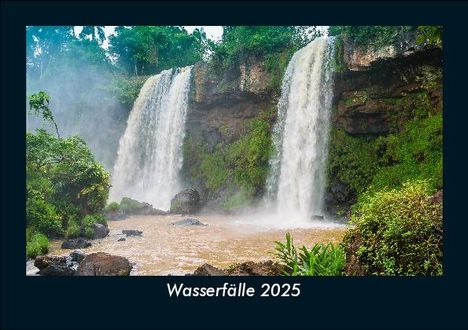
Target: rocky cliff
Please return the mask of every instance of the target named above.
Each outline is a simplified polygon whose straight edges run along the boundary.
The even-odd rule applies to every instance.
[[[355,149],[378,137],[400,132],[409,120],[426,117],[430,113],[442,112],[442,49],[416,45],[414,33],[403,35],[395,44],[376,49],[371,46],[366,48],[358,47],[345,38],[337,40],[336,70],[329,160],[327,198],[327,209],[334,213],[346,209],[356,201],[357,189],[340,175],[339,162],[348,162],[346,172],[360,166],[349,162],[345,151],[333,149],[333,144],[352,143]],[[280,85],[272,83],[274,78],[262,59],[252,57],[243,63],[227,69],[217,69],[209,64],[199,63],[194,68],[189,111],[187,117],[184,156],[183,176],[187,186],[195,186],[201,193],[202,202],[214,201],[217,207],[227,200],[227,195],[236,196],[239,203],[260,195],[263,191],[257,187],[255,191],[241,197],[236,195],[240,187],[231,192],[229,176],[236,171],[242,171],[243,159],[231,159],[231,149],[252,131],[252,122],[259,118],[268,124],[267,128],[271,128],[276,118],[276,107],[280,94]],[[365,174],[359,174],[363,186],[370,183]],[[261,170],[265,173],[267,164],[264,160],[253,165],[263,164]],[[261,148],[268,150],[271,146],[266,142]],[[376,154],[374,147],[364,151]],[[249,144],[240,147],[248,148]]]

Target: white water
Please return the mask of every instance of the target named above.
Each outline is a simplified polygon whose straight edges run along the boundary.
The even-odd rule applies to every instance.
[[[185,131],[185,122],[188,104],[188,97],[192,67],[186,67],[179,69],[172,69],[163,71],[159,74],[151,77],[147,80],[141,90],[128,119],[126,131],[120,141],[117,159],[113,173],[110,195],[110,201],[120,201],[122,197],[128,197],[152,204],[156,209],[169,210],[171,198],[181,189],[178,173],[182,165],[182,147]]]
[[[278,118],[273,132],[274,154],[270,160],[270,172],[267,182],[267,199],[274,209],[277,215],[285,215],[280,217],[285,222],[291,221],[308,223],[313,215],[323,215],[324,192],[328,142],[330,113],[333,94],[333,86],[330,61],[333,55],[333,39],[324,37],[316,39],[294,54],[288,66],[283,80],[281,96],[278,106]]]

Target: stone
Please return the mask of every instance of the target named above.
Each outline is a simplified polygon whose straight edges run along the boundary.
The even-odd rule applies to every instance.
[[[38,256],[34,262],[34,266],[38,268],[39,270],[38,274],[44,276],[72,276],[75,272],[78,265],[78,262],[73,261],[71,257],[61,256]]]
[[[84,259],[79,265],[75,275],[80,276],[128,276],[132,270],[132,266],[128,260],[124,257],[111,255],[107,253],[102,252],[98,252],[87,255]]]
[[[126,238],[124,237],[122,237],[117,240],[118,241],[126,241]]]
[[[122,213],[125,215],[166,215],[167,212],[154,208],[151,204],[144,202],[140,202],[136,200],[127,197],[123,197],[120,204],[120,209],[118,214]]]
[[[62,249],[77,249],[86,248],[91,246],[91,243],[86,240],[85,239],[80,237],[80,238],[73,239],[69,239],[63,242],[61,246]]]
[[[106,237],[109,233],[109,229],[107,226],[97,223],[93,223],[92,228],[93,226],[94,234],[94,239],[97,239]]]
[[[223,276],[227,275],[226,272],[209,264],[203,264],[203,265],[197,268],[192,275],[197,276]]]
[[[174,196],[174,197],[171,201],[171,205],[170,212],[178,214],[186,214],[193,213],[197,212],[200,208],[200,196],[198,191],[194,189],[185,189]]]
[[[74,250],[76,251],[71,252],[69,256],[70,256],[71,260],[79,263],[84,259],[86,255],[83,252],[79,250]]]
[[[207,224],[205,224],[196,219],[192,218],[187,218],[182,220],[176,221],[171,223],[171,225],[176,226],[207,226]]]
[[[144,232],[137,230],[122,230],[122,234],[126,235],[127,237],[132,236],[142,236],[142,233]]]

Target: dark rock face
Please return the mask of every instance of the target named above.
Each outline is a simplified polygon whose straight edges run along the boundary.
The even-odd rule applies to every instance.
[[[99,252],[97,253],[93,253],[85,257],[85,258],[79,265],[75,275],[80,276],[127,276],[131,273],[132,266],[126,258],[118,256],[114,256],[103,252]]]
[[[171,225],[176,226],[207,226],[207,224],[205,224],[196,219],[192,218],[188,218],[174,222],[171,223]]]
[[[80,237],[80,238],[73,239],[69,239],[63,242],[61,246],[62,249],[77,249],[86,248],[91,246],[91,243],[86,240],[85,239]]]
[[[428,102],[433,106],[433,112],[442,112],[442,51],[437,48],[422,48],[416,45],[411,36],[407,41],[395,46],[402,49],[389,52],[384,50],[362,51],[353,45],[345,43],[343,52],[345,64],[348,70],[335,76],[334,96],[334,106],[336,110],[332,116],[332,122],[335,127],[343,129],[350,134],[385,134],[398,132],[407,121],[414,117],[414,112],[421,101]],[[423,96],[426,100],[421,100]]]
[[[171,201],[171,213],[183,214],[196,213],[200,208],[200,196],[197,190],[193,189],[185,189],[177,194]]]
[[[109,233],[109,228],[103,225],[98,223],[94,223],[93,225],[94,235],[94,239],[97,239],[106,237]]]
[[[127,237],[132,236],[139,236],[141,237],[143,232],[138,230],[122,230],[122,234],[126,235]]]
[[[119,238],[117,241],[120,241],[118,242],[122,241],[126,241],[126,238],[124,237]]]

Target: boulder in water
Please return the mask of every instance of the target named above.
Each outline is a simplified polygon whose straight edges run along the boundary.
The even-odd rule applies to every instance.
[[[171,201],[171,205],[170,212],[178,214],[186,214],[193,213],[197,212],[200,208],[200,196],[197,190],[193,189],[185,189],[174,196],[174,197]]]
[[[77,249],[86,248],[91,246],[91,243],[81,237],[74,239],[69,239],[63,242],[61,246],[62,249]]]
[[[109,229],[108,227],[98,223],[93,223],[92,228],[93,226],[94,234],[94,239],[97,239],[106,237],[109,233]]]
[[[124,237],[122,237],[117,240],[118,242],[122,241],[126,241],[126,238]]]
[[[132,266],[128,260],[124,257],[111,255],[103,252],[98,252],[87,255],[84,259],[79,265],[75,275],[80,276],[127,276],[131,273]]]
[[[171,225],[176,226],[207,226],[207,224],[205,224],[196,219],[192,218],[188,218],[174,222],[171,223]]]
[[[122,234],[126,235],[127,237],[132,236],[139,236],[141,237],[143,232],[138,230],[122,230]]]
[[[187,275],[200,276],[223,276],[227,275],[225,271],[215,267],[209,264],[203,264],[203,265],[199,267],[195,270],[193,274],[189,274]]]

